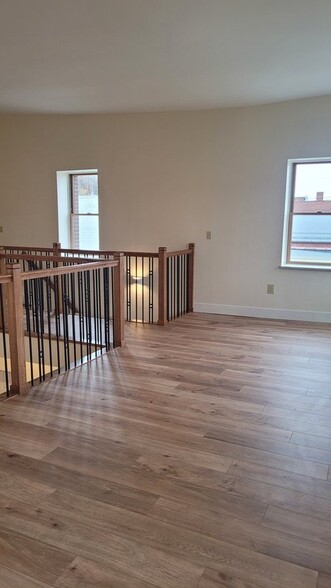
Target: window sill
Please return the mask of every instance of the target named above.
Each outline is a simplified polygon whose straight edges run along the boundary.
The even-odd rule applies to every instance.
[[[296,264],[286,263],[288,264],[283,264],[279,266],[280,269],[284,269],[289,270],[293,269],[298,270],[312,270],[331,271],[331,265],[327,266],[316,265],[302,264]]]

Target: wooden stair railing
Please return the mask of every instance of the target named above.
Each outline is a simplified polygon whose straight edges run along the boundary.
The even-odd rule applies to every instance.
[[[23,272],[19,263],[4,265],[1,257],[1,270],[6,272],[0,276],[1,289],[4,287],[6,313],[0,312],[5,323],[1,325],[2,335],[9,337],[11,373],[11,385],[8,395],[22,393],[28,386],[26,371],[27,365],[31,365],[31,375],[35,359],[39,364],[39,374],[34,380],[32,374],[32,385],[35,380],[42,382],[47,377],[67,370],[86,361],[90,361],[101,353],[124,344],[124,291],[123,256],[118,255],[115,260],[89,261],[80,259],[78,263],[57,267],[40,269]],[[28,327],[31,315],[30,309],[23,305],[23,300],[28,291],[28,284],[34,283],[40,297],[44,284],[58,296],[56,286],[58,279],[63,279],[64,288],[62,295],[65,307],[64,312],[68,311],[67,299],[68,285],[73,293],[80,283],[84,282],[79,310],[76,334],[72,335],[67,329],[60,338],[58,331],[44,330],[44,313],[46,312],[45,325],[49,319],[50,308],[40,305],[40,300],[35,300],[33,309],[40,324],[35,331]],[[56,343],[54,353],[59,363],[59,345],[62,345],[66,365],[58,364],[58,368],[52,368],[52,359],[50,366],[50,375],[41,368],[41,361],[45,363],[44,347],[51,349],[52,341]],[[73,313],[63,316],[63,328],[68,329],[69,322],[75,328],[75,319]],[[79,324],[81,320],[85,321],[85,335],[81,335]],[[32,351],[32,340],[37,335],[38,350]],[[69,359],[68,344],[73,346],[74,361]],[[76,363],[76,349],[78,354],[79,348],[81,352]],[[27,336],[29,343],[27,349],[24,342]],[[82,347],[88,349],[83,358]],[[26,362],[26,352],[30,359]],[[40,357],[38,349],[42,352]]]
[[[193,312],[194,288],[194,260],[195,248],[194,243],[190,243],[187,249],[175,251],[168,251],[166,247],[159,247],[158,252],[123,251],[123,261],[125,276],[125,318],[129,322],[156,323],[161,326],[189,312]],[[13,259],[21,257],[17,252],[27,251],[31,264],[39,260],[55,260],[59,263],[90,261],[113,258],[119,252],[107,250],[82,250],[62,248],[60,243],[55,242],[52,248],[6,246],[5,250],[8,255],[12,255]]]

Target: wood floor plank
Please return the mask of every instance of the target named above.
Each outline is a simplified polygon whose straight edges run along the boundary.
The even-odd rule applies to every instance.
[[[61,488],[74,491],[79,487],[79,492],[85,496],[111,504],[119,506],[139,512],[144,512],[150,509],[158,497],[158,495],[151,492],[147,492],[108,480],[102,478],[98,478],[77,472],[38,460],[31,459],[17,454],[7,453],[0,451],[0,471],[4,470],[15,479],[15,476],[23,475],[34,482],[44,484],[48,482],[52,487]]]
[[[39,459],[43,457],[48,453],[54,449],[58,445],[55,443],[47,443],[29,438],[22,439],[21,437],[15,435],[15,429],[12,429],[12,434],[6,434],[0,429],[0,449],[6,450],[12,452],[18,453],[22,455]]]
[[[26,501],[31,504],[37,504],[47,496],[55,491],[55,487],[45,482],[39,482],[32,479],[28,476],[24,476],[0,469],[0,494],[18,500]]]
[[[32,578],[3,566],[0,565],[0,586],[4,588],[51,588],[51,585],[39,581],[34,578]]]
[[[315,414],[309,411],[297,410],[286,409],[275,407],[265,406],[261,414],[265,416],[277,417],[285,421],[286,420],[296,419],[298,423],[299,422],[307,424],[307,430],[303,432],[309,432],[308,423],[316,424],[329,427],[330,425],[330,416],[327,414]]]
[[[331,436],[324,437],[326,436],[307,433],[302,433],[294,432],[291,438],[291,443],[307,447],[311,447],[324,450],[329,451],[331,450]]]
[[[160,498],[156,503],[149,516],[153,515],[158,519],[199,532],[229,544],[237,546],[293,564],[304,569],[316,570],[331,574],[330,547],[316,542],[299,538],[286,533],[267,528],[260,525],[249,523],[230,516],[220,515],[217,518],[207,510],[197,510],[177,500],[170,501]],[[280,563],[276,562],[277,568],[280,569]]]
[[[73,554],[68,551],[61,548],[54,548],[42,542],[40,537],[34,539],[21,534],[19,530],[16,532],[11,532],[2,528],[0,524],[0,565],[29,578],[33,578],[37,581],[51,584],[57,579],[58,575],[64,571],[74,558]]]
[[[125,573],[128,567],[136,578],[158,585],[165,585],[175,588],[179,585],[184,588],[197,586],[204,569],[191,562],[176,557],[170,554],[123,537],[93,528],[93,533],[89,526],[75,521],[60,514],[53,514],[42,508],[32,508],[27,504],[0,498],[0,528],[25,535],[31,539],[37,539],[42,537],[44,543],[54,548],[58,548],[88,559],[91,553],[96,561],[108,564]],[[140,536],[145,531],[140,527]]]
[[[331,520],[322,520],[314,517],[269,505],[263,520],[262,525],[273,529],[280,530],[295,536],[305,538],[314,541],[331,545]]]
[[[266,467],[250,462],[233,461],[232,465],[228,468],[228,473],[233,475],[267,483],[289,489],[294,489],[305,494],[309,494],[318,498],[324,498],[331,501],[331,483],[327,480],[319,480],[306,475],[301,475],[290,472],[286,472],[280,469]]]
[[[255,500],[251,500],[225,493],[216,491],[211,488],[204,488],[203,493],[199,485],[188,484],[178,481],[168,480],[138,467],[132,467],[108,460],[102,459],[59,448],[44,458],[49,464],[53,464],[93,476],[108,480],[146,492],[153,492],[166,497],[178,497],[187,501],[198,509],[201,505],[210,505],[215,512],[224,513],[234,512],[237,517],[250,521],[261,522],[265,512],[265,505]]]
[[[307,446],[302,446],[278,441],[261,436],[257,436],[252,434],[243,434],[227,431],[214,431],[212,430],[206,434],[205,438],[233,443],[245,447],[245,446],[257,449],[261,449],[273,453],[304,460],[316,462],[322,464],[331,464],[331,450],[317,449]]]
[[[161,328],[126,324],[126,346],[66,374],[34,387],[24,395],[0,404],[0,586],[73,588],[84,587],[173,588],[330,588],[331,568],[331,329],[329,325],[191,313]]]
[[[315,588],[331,588],[331,575],[328,575],[321,573],[318,574],[317,587]]]
[[[324,451],[321,456],[314,453],[315,460],[304,459],[302,452],[293,445],[290,449],[285,448],[289,443],[282,444],[275,453],[271,450],[276,446],[269,446],[267,451],[234,443],[222,441],[217,439],[197,438],[197,436],[174,438],[169,434],[163,436],[160,432],[157,438],[156,443],[164,443],[166,452],[168,446],[182,450],[191,451],[199,450],[210,454],[238,460],[250,460],[257,463],[300,473],[314,477],[326,479],[328,472],[328,456]],[[122,429],[111,430],[104,422],[96,431],[95,426],[84,421],[84,435],[93,440],[105,439],[121,442],[129,442],[134,446],[143,445],[145,449],[151,445],[150,438],[150,433],[143,430],[139,436],[135,429],[130,428],[124,435]],[[51,428],[58,432],[76,434],[82,434],[82,427],[81,422],[69,419],[59,418],[48,423],[46,428]],[[289,456],[283,453],[291,453],[295,456]],[[318,462],[317,458],[321,458],[322,461]],[[154,437],[153,446],[156,442]],[[259,446],[264,447],[260,442]]]
[[[223,542],[215,540],[196,532],[190,532],[173,524],[169,525],[155,518],[126,511],[83,498],[75,494],[64,492],[56,492],[43,503],[42,508],[57,515],[61,514],[74,520],[115,535],[120,535],[178,556],[184,559],[191,560],[202,566],[210,565],[216,569],[236,573],[238,577],[244,577],[254,567],[252,575],[261,580],[269,580],[270,576],[275,575],[279,586],[287,585],[290,580],[293,586],[303,584],[311,587],[316,581],[316,575],[291,564],[282,564],[260,554],[254,554],[244,549],[235,549]]]
[[[331,504],[329,499],[316,498],[314,494],[310,494],[286,488],[277,485],[279,479],[275,479],[275,485],[268,478],[266,482],[245,477],[233,475],[195,466],[190,465],[174,456],[153,453],[144,455],[137,461],[142,467],[157,473],[161,476],[173,479],[177,479],[202,486],[212,488],[251,499],[300,512],[313,516],[331,520]]]
[[[279,584],[277,579],[268,578],[264,578],[261,583],[257,580],[251,581],[237,576],[230,571],[226,572],[222,572],[206,568],[199,583],[199,588],[278,588]],[[291,581],[289,577],[289,582]]]
[[[87,559],[78,556],[68,567],[62,575],[58,578],[54,584],[54,588],[145,588],[152,588],[156,584],[151,584],[133,577],[114,569],[109,566]]]

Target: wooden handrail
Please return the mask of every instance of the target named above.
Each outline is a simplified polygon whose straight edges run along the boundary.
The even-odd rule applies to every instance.
[[[111,254],[112,255],[116,252],[105,250],[92,250],[63,248],[59,247],[59,251],[61,251],[61,253],[68,253],[72,254],[77,253],[81,253],[85,255],[107,255]]]
[[[138,257],[145,257],[158,258],[158,252],[133,251],[123,250],[96,250],[82,249],[64,248],[58,247],[58,251],[62,254],[71,253],[69,254],[80,253],[86,255],[104,256],[108,255],[113,256],[122,252],[125,256]],[[52,253],[54,252],[54,248],[8,246],[4,246],[4,250],[12,250],[4,255],[9,256],[9,258],[12,252],[12,256],[18,259],[20,254],[14,253],[14,250],[29,251],[40,251],[44,252],[48,251]],[[171,257],[179,255],[189,255],[193,251],[189,248],[186,249],[167,252],[167,257]],[[40,256],[34,255],[33,259],[45,260],[49,261],[51,257],[58,257],[56,256],[42,255]],[[84,258],[74,256],[68,259],[78,261]],[[65,255],[61,255],[61,260],[66,259]],[[27,252],[25,255],[29,255]]]
[[[66,249],[61,249],[61,253],[65,254],[66,253],[76,253],[80,250],[83,255],[97,255],[103,256],[108,255],[115,256],[116,254],[123,253],[124,256],[141,257],[148,257],[157,258],[159,253],[153,252],[130,251],[120,250],[114,250],[110,251],[106,250],[88,250]]]
[[[193,250],[189,248],[188,249],[180,250],[175,251],[167,252],[167,257],[172,257],[185,255],[189,255],[191,254]]]
[[[9,245],[5,245],[2,247],[6,250],[9,250],[14,251],[12,250],[29,251],[40,251],[47,252],[45,251],[53,252],[53,248],[51,247],[27,247],[15,246]]]
[[[0,284],[7,284],[11,282],[12,281],[12,277],[9,275],[0,275]]]
[[[4,253],[0,253],[0,258],[8,259],[23,260],[36,262],[37,261],[42,261],[58,263],[69,263],[78,264],[94,262],[96,261],[95,259],[78,257],[69,257],[67,258],[62,256],[58,256],[48,255],[50,256],[42,255],[16,254]]]
[[[118,265],[118,261],[110,260],[105,260],[103,261],[93,262],[77,265],[57,267],[58,268],[50,268],[38,270],[27,272],[22,272],[21,276],[23,281],[33,279],[49,277],[61,275],[71,273],[75,273],[82,272],[99,269],[103,269],[109,267],[115,267]]]
[[[138,257],[145,257],[156,258],[158,257],[158,253],[154,252],[148,252],[130,251],[123,251],[121,252],[125,255],[123,256]]]

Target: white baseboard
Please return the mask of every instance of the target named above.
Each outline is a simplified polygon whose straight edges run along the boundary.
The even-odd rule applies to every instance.
[[[290,320],[314,322],[331,323],[331,312],[308,311],[272,308],[237,306],[219,304],[199,303],[194,303],[194,312],[217,314],[262,318],[273,319]]]

